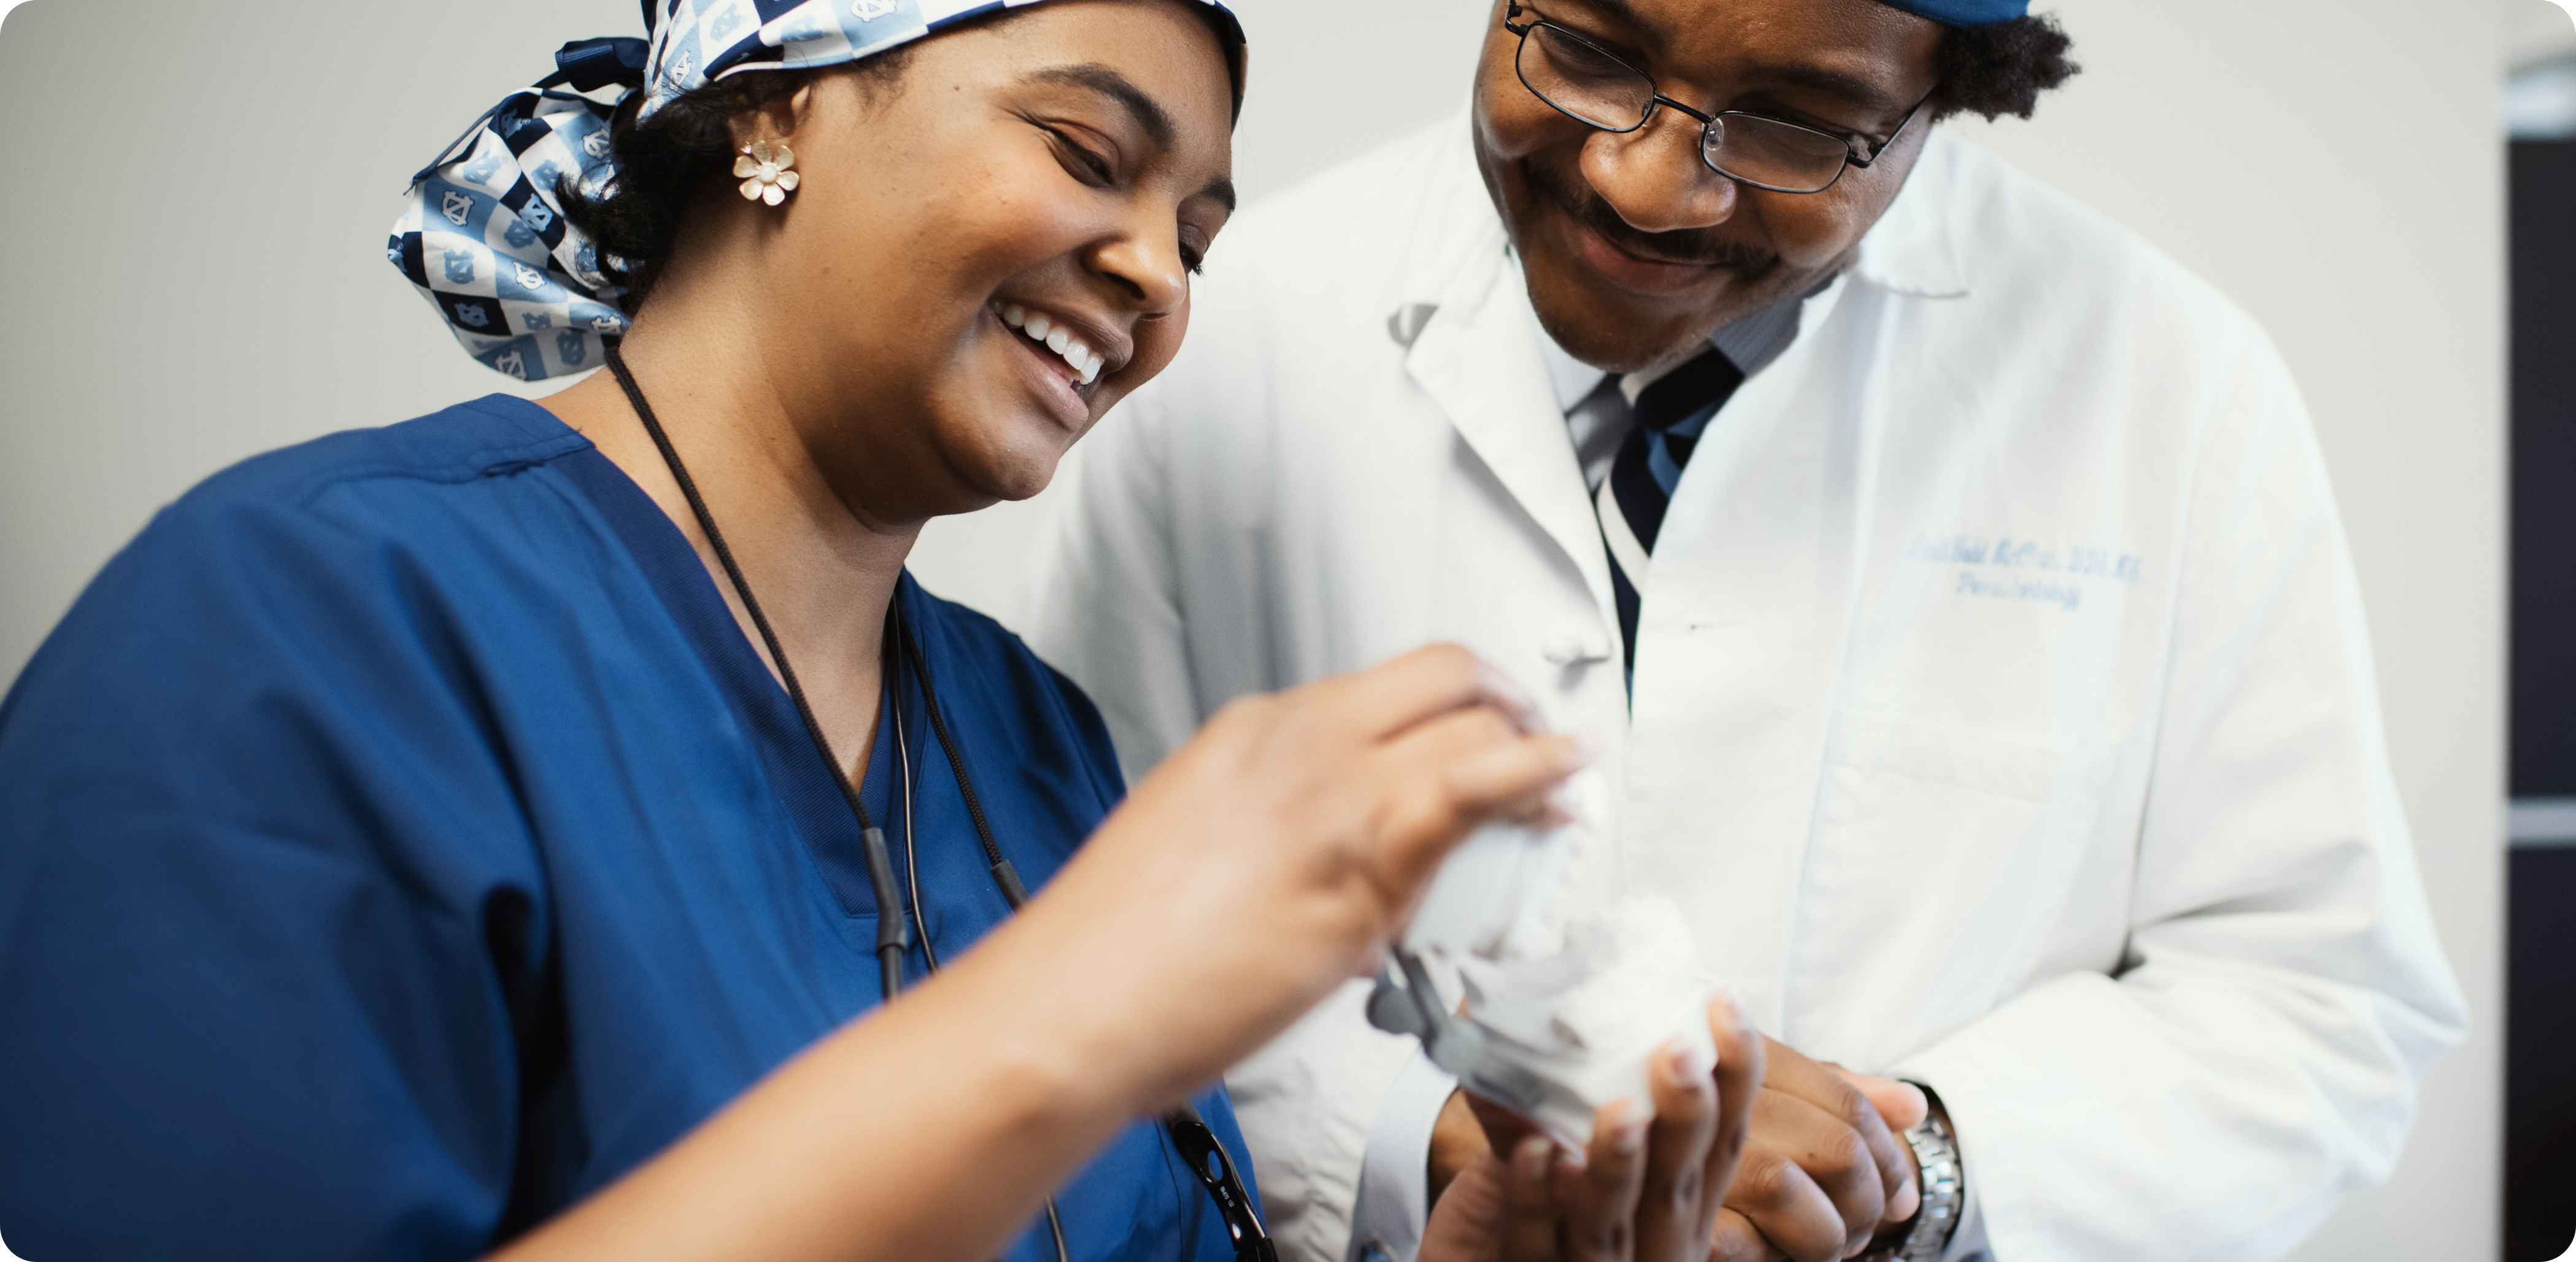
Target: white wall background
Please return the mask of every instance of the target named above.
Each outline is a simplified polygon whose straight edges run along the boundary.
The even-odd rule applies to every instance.
[[[2349,521],[2376,640],[2395,758],[2446,941],[2482,1020],[2473,1042],[2434,1076],[2418,1133],[2392,1188],[2355,1199],[2306,1258],[2477,1259],[2497,1256],[2502,759],[2502,165],[2494,118],[2502,62],[2562,42],[2563,17],[2539,0],[2419,4],[2396,0],[2056,0],[2089,70],[2030,122],[1969,129],[2038,173],[2121,218],[2235,295],[2271,328],[2308,392]],[[507,385],[459,355],[433,314],[382,261],[381,243],[408,174],[486,105],[544,72],[562,40],[631,30],[631,0],[256,1],[243,5],[32,0],[0,32],[0,324],[0,673],[13,676],[91,572],[163,502],[232,459],[333,429],[392,421]],[[1237,149],[1240,182],[1255,195],[1459,102],[1485,0],[1248,0],[1257,78]],[[916,562],[929,583],[1010,618],[1025,578],[1018,546],[1048,507],[1045,498],[934,528]]]

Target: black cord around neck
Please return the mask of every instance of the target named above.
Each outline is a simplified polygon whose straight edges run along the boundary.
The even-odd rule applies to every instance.
[[[703,497],[613,342],[606,350],[606,362],[662,456],[765,645],[809,737],[832,771],[832,778],[861,827],[879,920],[877,948],[881,970],[881,994],[889,1001],[900,989],[901,960],[909,938],[883,832],[873,825],[859,793],[840,766],[777,637]],[[897,740],[901,742],[897,665],[900,661],[918,683],[935,738],[954,776],[996,885],[1014,913],[1028,900],[1015,868],[1000,851],[962,757],[944,721],[920,645],[903,622],[899,604],[889,606],[881,670],[881,705],[897,707]],[[1191,1161],[1194,1171],[1209,1185],[1235,1236],[1237,1259],[1277,1259],[1254,1209],[1219,1191],[1220,1183]],[[1176,1141],[1191,1125],[1218,1154],[1228,1180],[1236,1178],[1231,1163],[1191,1104],[1160,1120]],[[1069,1257],[1061,1216],[1053,1196],[1044,1205],[1051,1241],[1059,1262]],[[905,807],[908,862],[919,880],[908,783]],[[938,967],[924,927],[924,949],[934,971]],[[904,773],[908,776],[908,755],[898,752]],[[912,917],[921,917],[916,894]],[[1239,1213],[1249,1228],[1233,1221]]]
[[[1027,902],[1027,892],[1014,866],[1002,855],[961,756],[945,724],[920,648],[907,627],[896,627],[896,642],[923,692],[925,707],[933,732],[954,777],[988,863],[988,870],[1010,909],[1016,912]]]
[[[889,853],[882,831],[873,825],[859,792],[837,760],[776,635],[706,503],[614,342],[605,349],[607,364],[669,468],[764,644],[809,736],[831,770],[833,780],[860,825],[879,922],[877,941],[883,998],[890,1001],[900,990],[902,957],[909,944],[903,908],[896,895]],[[956,779],[996,885],[1014,913],[1028,900],[1017,872],[999,850],[962,758],[943,719],[920,647],[902,621],[899,602],[889,604],[881,665],[880,705],[895,707],[898,744],[902,741],[896,673],[898,660],[905,664],[919,686],[934,734]],[[1069,1257],[1062,1221],[1054,1197],[1045,1201],[1045,1216],[1057,1262]],[[908,863],[917,889],[918,873],[908,778],[904,806]],[[938,965],[923,928],[925,955],[935,972]],[[908,756],[898,750],[902,774],[909,775]],[[916,892],[913,919],[921,917]]]
[[[606,351],[606,362],[673,475],[711,547],[760,636],[809,737],[831,771],[831,778],[860,826],[878,918],[877,948],[882,997],[890,999],[900,990],[902,957],[909,944],[909,931],[894,886],[891,863],[883,833],[874,824],[855,785],[834,754],[781,643],[693,479],[614,343]],[[895,705],[896,644],[901,633],[899,604],[889,603],[880,669],[880,705]]]

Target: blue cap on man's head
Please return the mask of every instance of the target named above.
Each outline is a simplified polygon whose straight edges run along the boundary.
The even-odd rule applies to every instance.
[[[2028,0],[1881,0],[1890,6],[1950,27],[1978,27],[2009,21],[2026,16],[2029,8]]]

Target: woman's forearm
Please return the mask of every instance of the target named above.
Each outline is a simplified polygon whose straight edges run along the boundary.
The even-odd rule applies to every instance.
[[[1494,816],[1533,817],[1549,809],[1545,795],[1587,761],[1572,740],[1530,733],[1491,669],[1461,649],[1432,647],[1362,674],[1228,706],[1191,742],[1147,776],[1036,899],[934,979],[810,1047],[643,1167],[510,1247],[519,1260],[648,1254],[663,1258],[972,1260],[991,1257],[1035,1218],[1044,1200],[1127,1124],[1175,1105],[1373,963],[1439,861],[1469,829]]]
[[[985,1259],[996,1255],[1040,1214],[1044,1200],[1129,1122],[1153,1109],[1158,1072],[1138,1055],[1146,1040],[1078,999],[1101,946],[1082,931],[1085,911],[1043,897],[938,976],[808,1048],[646,1165],[515,1243],[500,1256],[513,1262],[606,1257],[809,1259]]]

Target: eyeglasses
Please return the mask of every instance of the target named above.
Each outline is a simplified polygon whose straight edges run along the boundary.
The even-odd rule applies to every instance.
[[[1699,155],[1708,169],[1746,186],[1787,194],[1820,194],[1836,185],[1847,168],[1867,169],[1894,144],[1929,100],[1916,103],[1886,142],[1871,150],[1859,139],[1741,110],[1709,114],[1660,93],[1651,75],[1582,35],[1541,18],[1514,23],[1524,12],[1517,2],[1509,4],[1503,28],[1522,39],[1515,61],[1520,80],[1536,97],[1561,113],[1598,130],[1622,134],[1643,129],[1658,105],[1668,106],[1704,123]]]
[[[1238,1262],[1279,1262],[1277,1251],[1258,1219],[1250,1195],[1221,1144],[1194,1107],[1186,1107],[1163,1118],[1163,1127],[1218,1209],[1227,1226]]]

